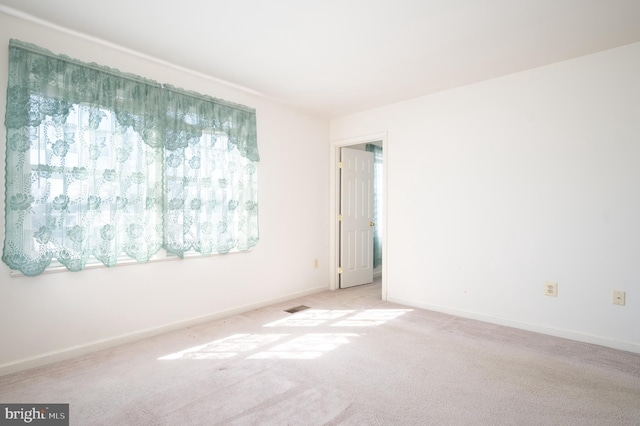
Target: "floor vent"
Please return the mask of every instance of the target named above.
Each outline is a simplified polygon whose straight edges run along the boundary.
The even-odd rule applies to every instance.
[[[302,305],[288,309],[285,310],[285,312],[292,313],[292,314],[303,310],[309,309],[309,307],[304,305]]]

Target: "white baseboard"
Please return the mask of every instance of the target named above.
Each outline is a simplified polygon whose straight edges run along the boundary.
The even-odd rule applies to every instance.
[[[93,352],[113,347],[176,330],[243,313],[249,311],[328,290],[328,286],[322,286],[255,303],[249,304],[226,310],[170,324],[134,332],[118,336],[68,348],[61,350],[23,359],[18,361],[0,365],[0,376],[9,374],[49,364]]]
[[[591,335],[569,330],[556,328],[514,320],[506,318],[498,317],[476,312],[419,302],[391,296],[388,296],[388,301],[399,304],[452,315],[510,327],[577,341],[640,354],[640,344],[630,342],[614,340],[599,336]]]

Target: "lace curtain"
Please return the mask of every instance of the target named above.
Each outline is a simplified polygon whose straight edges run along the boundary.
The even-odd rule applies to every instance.
[[[258,237],[256,163],[258,159],[257,146],[246,142],[256,139],[254,115],[246,111],[219,105],[208,98],[174,89],[169,87],[167,91],[167,142],[165,146],[165,226],[166,248],[168,252],[182,257],[189,249],[205,254],[216,253],[228,253],[231,249],[246,250],[257,244]]]
[[[54,261],[73,271],[79,271],[89,262],[97,261],[112,267],[123,255],[144,263],[163,247],[170,253],[182,256],[191,250],[205,254],[249,249],[258,241],[256,165],[259,159],[257,148],[255,112],[248,108],[171,87],[105,67],[81,62],[11,39],[9,53],[9,80],[7,92],[6,135],[5,239],[2,260],[11,268],[29,276],[40,274]]]

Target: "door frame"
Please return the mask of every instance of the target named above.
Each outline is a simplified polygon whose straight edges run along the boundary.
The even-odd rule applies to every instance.
[[[329,290],[337,290],[339,281],[338,271],[339,259],[339,233],[338,218],[340,202],[340,173],[338,166],[340,159],[340,148],[382,141],[383,155],[383,197],[382,201],[383,211],[382,272],[382,284],[381,297],[383,301],[387,301],[387,245],[388,241],[387,216],[388,187],[387,183],[388,171],[388,153],[387,132],[353,138],[330,141],[330,170],[329,229]]]

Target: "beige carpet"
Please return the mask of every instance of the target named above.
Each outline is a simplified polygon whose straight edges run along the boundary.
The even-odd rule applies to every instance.
[[[430,425],[640,425],[640,355],[624,352],[382,302],[379,283],[335,292],[326,292],[62,362],[0,378],[0,402],[70,403],[71,425]],[[300,304],[311,308],[292,314],[283,311]]]

